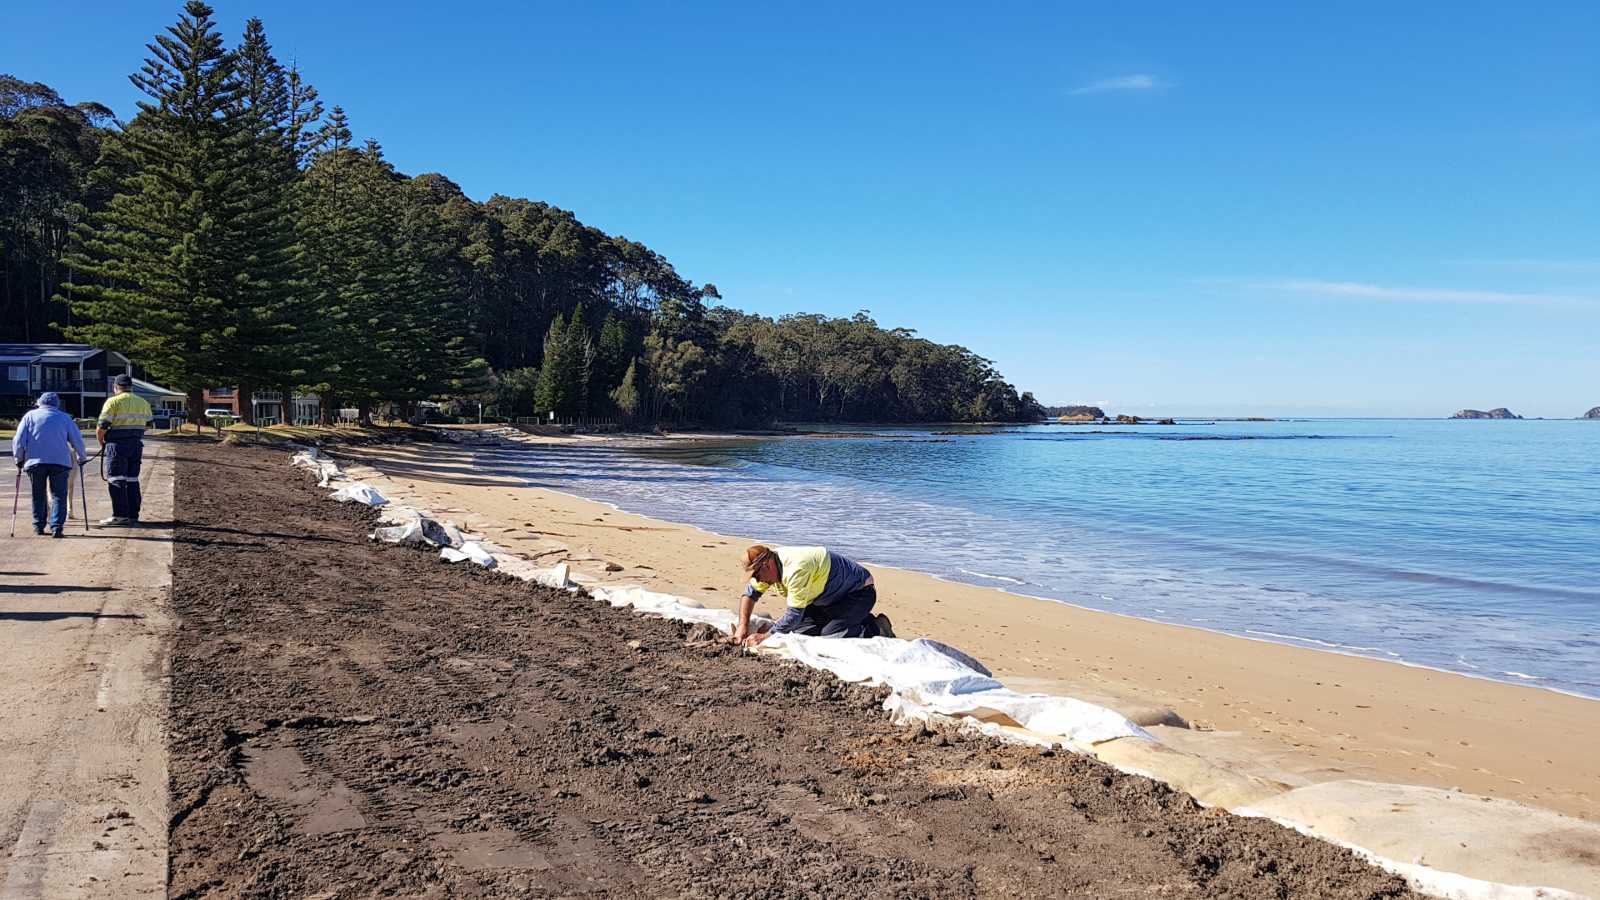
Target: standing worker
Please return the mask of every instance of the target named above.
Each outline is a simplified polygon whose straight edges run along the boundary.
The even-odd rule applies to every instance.
[[[63,538],[68,509],[67,498],[74,451],[78,466],[83,466],[88,457],[83,439],[74,419],[59,409],[60,399],[56,392],[44,392],[36,402],[36,408],[28,412],[20,421],[14,438],[12,451],[17,467],[29,475],[32,489],[32,512],[35,535],[44,535],[47,521],[53,538]],[[47,487],[50,498],[48,505],[46,498]]]
[[[105,457],[106,475],[113,514],[99,523],[104,526],[130,526],[139,524],[141,501],[139,477],[142,460],[143,435],[153,416],[150,404],[132,392],[132,378],[125,373],[113,378],[113,396],[106,400],[99,416],[96,433]]]
[[[744,570],[752,576],[742,599],[732,642],[757,644],[771,634],[791,633],[828,637],[851,638],[894,637],[888,616],[872,613],[877,598],[872,574],[857,562],[822,547],[768,547],[760,544],[749,547],[744,554]],[[784,597],[788,608],[770,631],[749,635],[749,620],[757,600],[770,589]]]

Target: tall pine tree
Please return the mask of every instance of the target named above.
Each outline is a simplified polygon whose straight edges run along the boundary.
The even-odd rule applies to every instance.
[[[244,162],[237,230],[231,252],[240,266],[237,348],[233,363],[242,396],[241,410],[251,416],[249,397],[257,385],[271,386],[283,394],[282,410],[288,420],[294,387],[305,380],[312,362],[306,331],[313,324],[316,311],[307,293],[304,252],[296,231],[294,198],[299,177],[298,133],[310,111],[273,54],[260,19],[251,18],[235,57],[239,89],[234,110]]]
[[[240,213],[249,208],[237,111],[239,86],[233,58],[224,49],[207,4],[190,0],[178,22],[148,45],[151,55],[131,81],[149,98],[119,139],[135,164],[107,206],[76,233],[78,249],[64,260],[84,281],[72,286],[67,297],[75,317],[87,322],[67,330],[70,338],[121,350],[144,365],[155,378],[188,393],[192,417],[199,421],[206,385],[228,383],[238,352],[241,262],[233,255],[245,242],[239,233],[249,230]]]

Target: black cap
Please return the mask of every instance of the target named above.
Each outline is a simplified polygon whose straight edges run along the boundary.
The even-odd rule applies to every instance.
[[[113,384],[119,387],[132,388],[132,378],[126,374],[118,374],[113,379]]]

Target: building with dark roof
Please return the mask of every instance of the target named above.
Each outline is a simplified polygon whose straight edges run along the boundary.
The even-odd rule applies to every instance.
[[[44,392],[53,391],[61,396],[61,410],[77,418],[94,418],[111,392],[111,379],[122,374],[133,375],[133,364],[120,352],[79,344],[35,343],[0,343],[0,416],[19,416],[33,406],[34,400]],[[136,379],[134,391],[149,400],[154,409],[181,407],[182,394]]]

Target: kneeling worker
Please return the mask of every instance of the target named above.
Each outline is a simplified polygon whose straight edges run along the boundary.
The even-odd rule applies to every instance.
[[[827,637],[853,638],[894,637],[888,616],[872,613],[877,598],[872,574],[851,559],[822,547],[772,547],[753,545],[744,552],[744,568],[752,577],[740,604],[737,624],[731,641],[755,645],[773,633],[791,633]],[[757,600],[770,589],[785,598],[788,608],[770,632],[749,634],[749,620]]]

